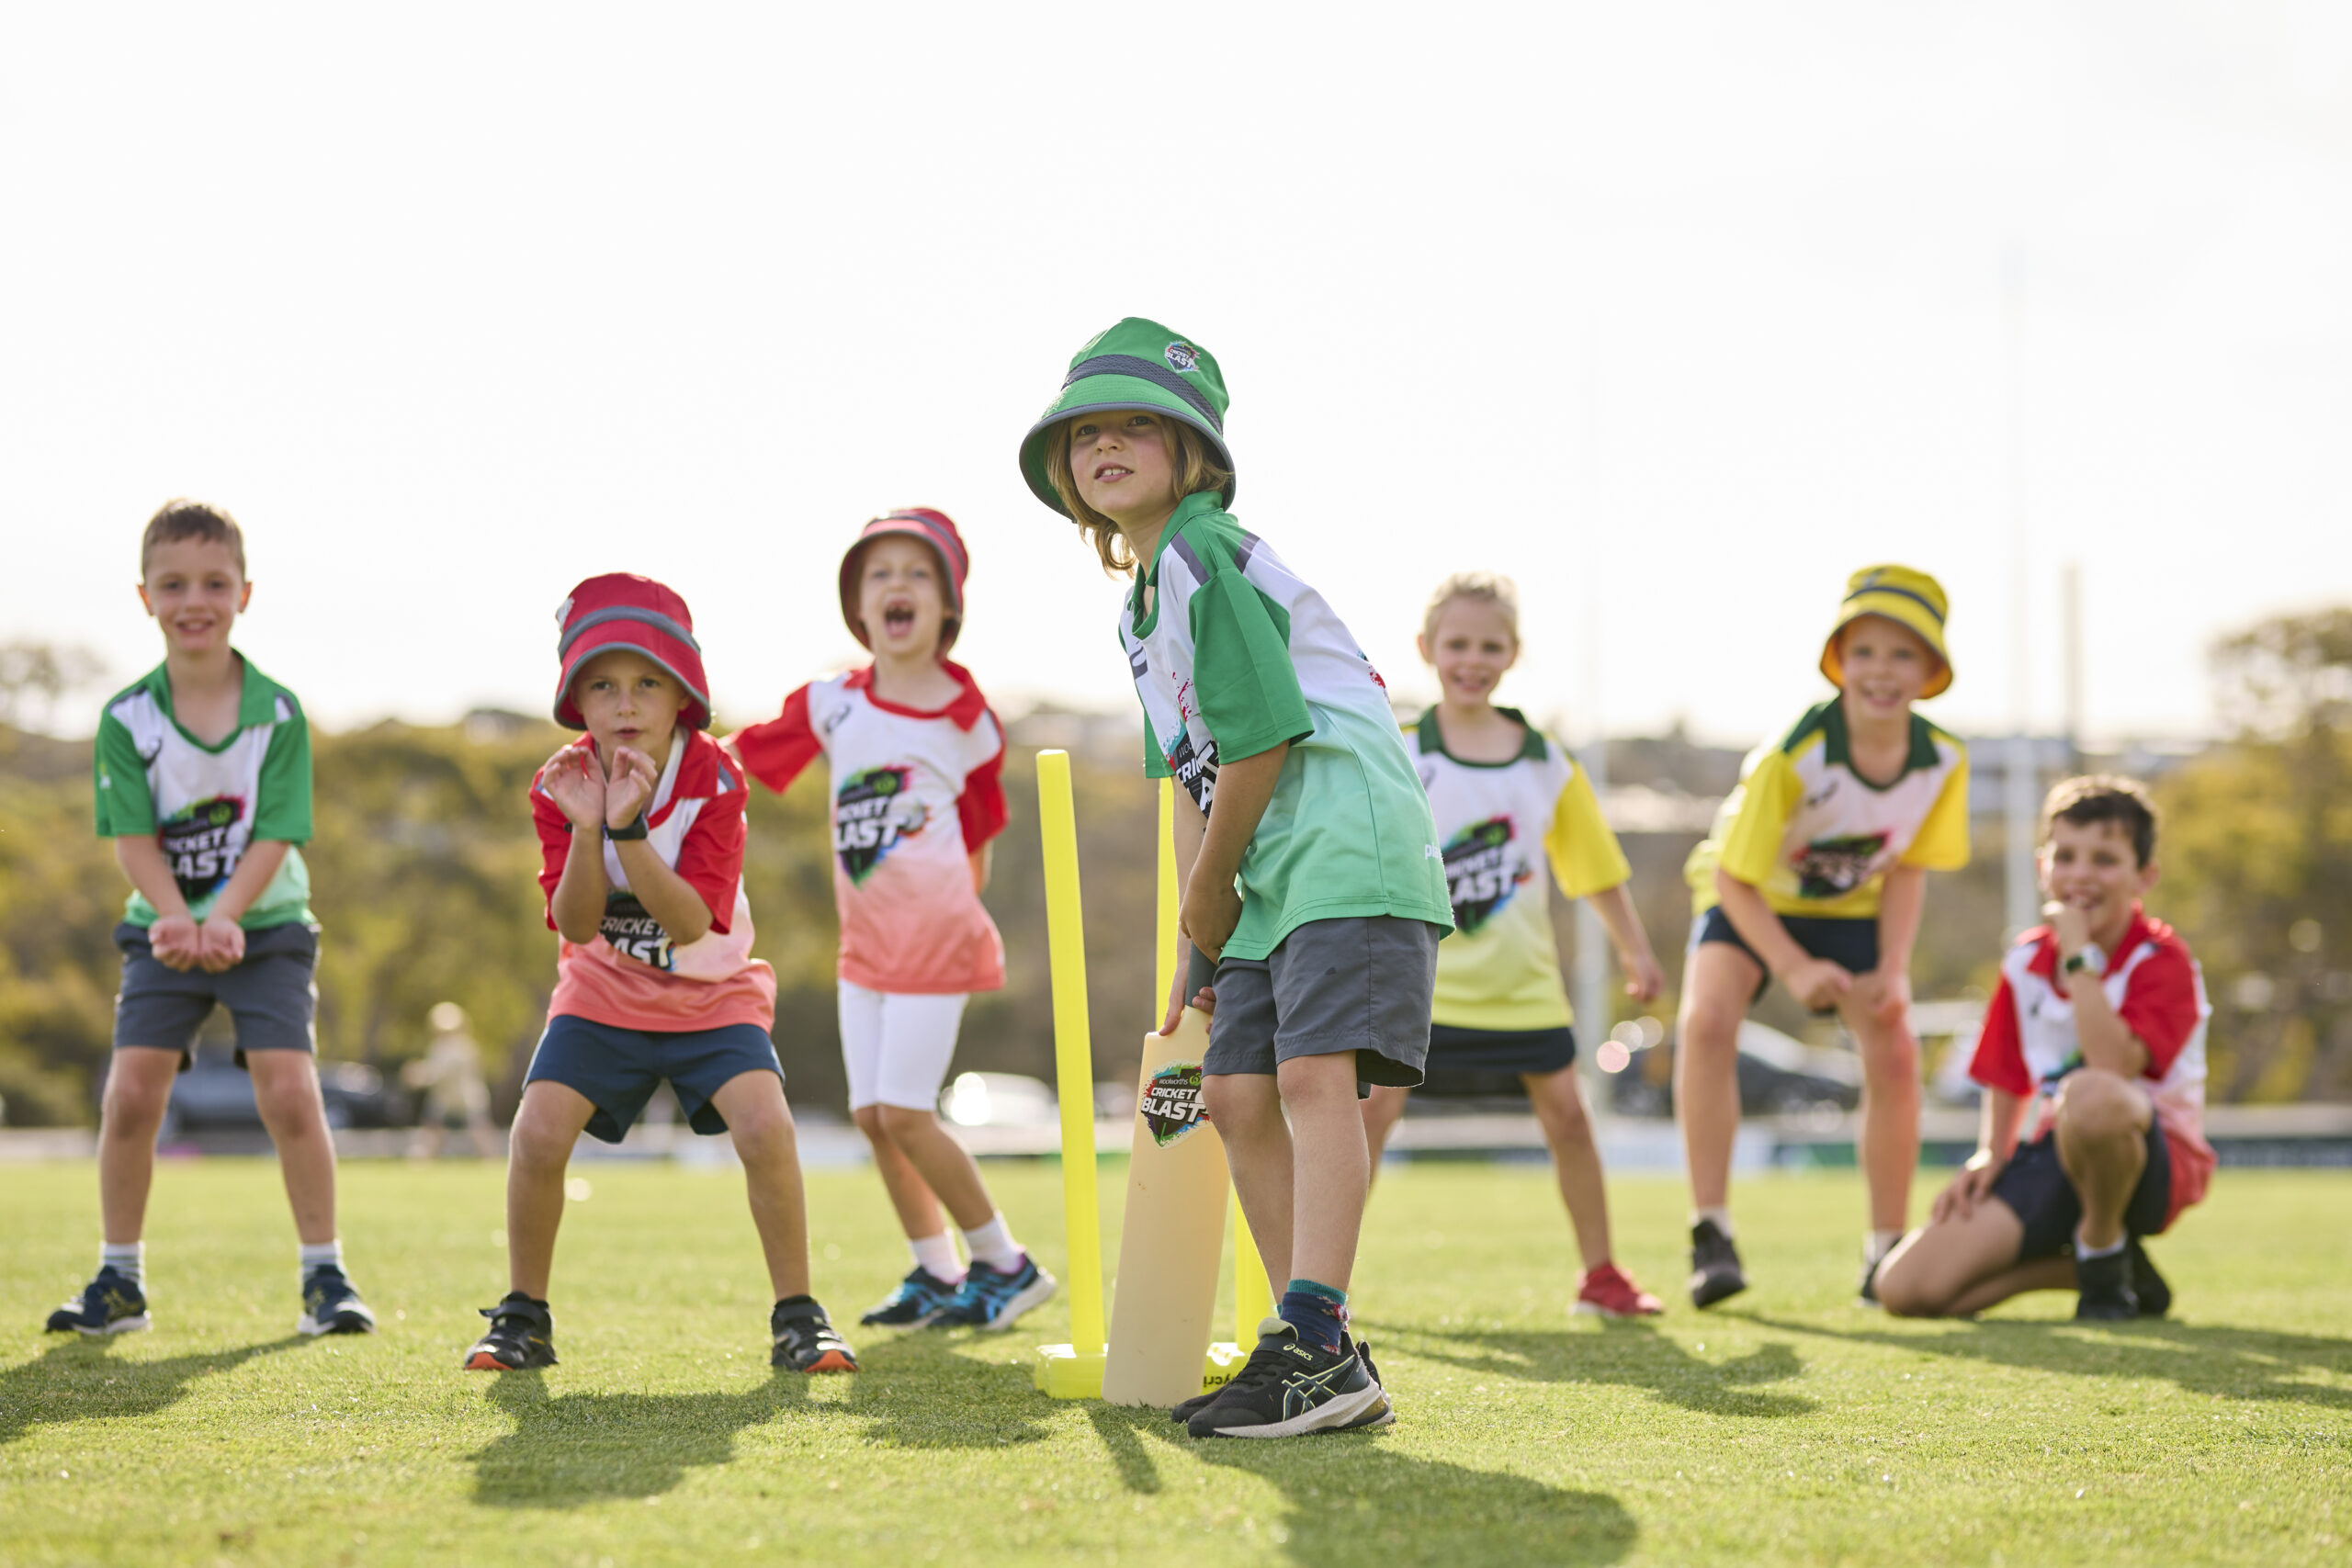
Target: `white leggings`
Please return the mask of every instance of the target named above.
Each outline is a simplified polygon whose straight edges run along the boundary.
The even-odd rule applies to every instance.
[[[852,1111],[877,1103],[935,1111],[955,1049],[961,1015],[968,999],[966,994],[906,994],[872,991],[844,980],[838,982],[838,1016]]]

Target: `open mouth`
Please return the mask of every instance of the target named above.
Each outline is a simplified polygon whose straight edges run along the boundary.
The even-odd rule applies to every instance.
[[[1131,476],[1132,470],[1120,464],[1102,464],[1094,470],[1093,479],[1098,483],[1109,483]]]
[[[912,605],[895,604],[885,607],[882,617],[886,634],[893,637],[904,637],[912,631],[915,620]]]

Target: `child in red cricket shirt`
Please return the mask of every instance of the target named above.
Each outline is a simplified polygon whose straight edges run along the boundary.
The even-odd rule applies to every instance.
[[[531,789],[549,926],[559,931],[559,980],[511,1134],[507,1198],[511,1293],[485,1314],[492,1326],[466,1355],[467,1370],[508,1371],[555,1364],[548,1292],[568,1160],[581,1132],[616,1144],[665,1077],[695,1132],[732,1134],[776,1300],[770,1317],[771,1363],[802,1372],[854,1371],[855,1357],[809,1292],[805,1198],[781,1067],[770,1037],[775,993],[773,970],[751,954],[754,931],[740,879],[745,845],[745,788],[738,768],[708,736],[707,683],[685,602],[668,587],[639,575],[609,574],[583,581],[560,606],[561,674],[553,707],[557,722],[588,734],[548,759]]]
[[[2217,1161],[2202,1133],[2208,1003],[2198,966],[2176,931],[2145,915],[2139,900],[2156,883],[2156,814],[2143,787],[2127,779],[2092,775],[2062,782],[2046,799],[2041,864],[2047,925],[2027,932],[2007,955],[1969,1072],[1986,1089],[1980,1147],[1935,1202],[1930,1224],[1906,1237],[1878,1271],[1879,1300],[1903,1315],[1970,1315],[2029,1289],[2077,1289],[2076,1318],[2114,1320],[2165,1314],[2172,1294],[2141,1245],[2204,1196]],[[2031,1138],[2018,1138],[2038,1097],[2048,1100]]]
[[[847,628],[874,654],[870,665],[797,688],[777,718],[742,730],[726,742],[752,776],[780,793],[820,753],[831,771],[835,893],[841,925],[839,1020],[853,1119],[865,1134],[912,1254],[913,1268],[862,1324],[1004,1330],[1055,1292],[1056,1281],[1015,1240],[970,1155],[941,1126],[935,1111],[969,994],[1003,986],[1001,940],[979,897],[988,880],[989,843],[1005,823],[1002,730],[968,671],[945,657],[960,631],[969,554],[952,519],[933,508],[899,509],[867,522],[840,564],[839,600]],[[971,1264],[960,1263],[948,1217],[961,1233]]]

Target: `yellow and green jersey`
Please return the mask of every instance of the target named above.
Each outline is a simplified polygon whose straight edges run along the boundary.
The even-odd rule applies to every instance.
[[[1740,784],[1724,802],[1708,838],[1694,849],[1685,865],[1696,912],[1702,914],[1718,903],[1713,874],[1719,867],[1760,890],[1776,914],[1872,919],[1878,912],[1884,873],[1896,863],[1939,870],[1962,867],[1969,858],[1966,753],[1962,742],[1914,712],[1910,719],[1910,748],[1899,776],[1882,784],[1855,771],[1841,700],[1834,698],[1808,711],[1782,739],[1758,748],[1744,761]]]
[[[1604,819],[1589,780],[1560,747],[1535,729],[1514,709],[1498,708],[1526,729],[1521,751],[1509,761],[1487,763],[1457,759],[1446,750],[1433,708],[1413,728],[1416,771],[1429,797],[1443,856],[1456,934],[1440,945],[1432,1021],[1451,1027],[1514,1032],[1566,1027],[1572,1020],[1541,875],[1545,861],[1565,895],[1579,898],[1623,884],[1630,874],[1628,863]]]

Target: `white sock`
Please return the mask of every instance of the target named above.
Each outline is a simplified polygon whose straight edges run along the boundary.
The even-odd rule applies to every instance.
[[[2078,1260],[2108,1257],[2121,1253],[2128,1244],[2128,1234],[2109,1246],[2098,1248],[2090,1248],[2084,1245],[2077,1233],[2074,1245],[2075,1256]]]
[[[339,1239],[322,1244],[300,1244],[300,1270],[305,1277],[320,1266],[332,1265],[341,1270],[344,1261],[341,1245]]]
[[[952,1234],[944,1231],[931,1236],[909,1239],[908,1244],[915,1264],[933,1278],[944,1283],[953,1284],[960,1281],[966,1271],[957,1253]]]
[[[100,1254],[100,1269],[111,1267],[136,1285],[143,1287],[143,1241],[128,1244],[102,1243]]]
[[[1001,1213],[998,1212],[985,1225],[963,1232],[969,1256],[977,1261],[986,1262],[993,1269],[1008,1272],[1018,1267],[1023,1256],[1023,1251],[1012,1236]]]
[[[1873,1230],[1866,1233],[1865,1261],[1872,1265],[1880,1261],[1900,1242],[1905,1233],[1899,1230]]]
[[[1727,1207],[1722,1206],[1695,1208],[1691,1212],[1692,1225],[1704,1222],[1713,1222],[1727,1239],[1735,1235],[1734,1228]]]

